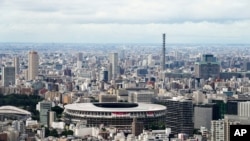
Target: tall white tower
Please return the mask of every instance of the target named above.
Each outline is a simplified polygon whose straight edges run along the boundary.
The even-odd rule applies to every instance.
[[[34,51],[30,51],[28,57],[28,80],[34,80],[36,76],[38,76],[39,59],[38,53]]]

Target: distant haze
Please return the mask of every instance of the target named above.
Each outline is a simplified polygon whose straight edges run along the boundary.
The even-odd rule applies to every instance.
[[[90,0],[0,0],[0,42],[56,42],[63,43],[67,42],[74,43],[161,43],[161,33],[166,33],[166,42],[171,43],[250,43],[250,0]]]

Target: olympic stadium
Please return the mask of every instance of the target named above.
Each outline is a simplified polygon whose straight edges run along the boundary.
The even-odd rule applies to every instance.
[[[0,121],[2,121],[6,119],[15,120],[26,119],[31,117],[31,113],[25,110],[12,106],[1,106],[0,109]]]
[[[71,104],[65,105],[64,116],[65,121],[75,122],[76,123],[80,121],[84,121],[88,127],[96,127],[101,125],[101,124],[115,127],[130,126],[133,120],[133,118],[136,118],[138,122],[143,122],[143,124],[145,128],[149,128],[152,124],[157,125],[165,123],[165,121],[166,107],[161,105],[154,104],[138,103],[73,103],[75,104]]]

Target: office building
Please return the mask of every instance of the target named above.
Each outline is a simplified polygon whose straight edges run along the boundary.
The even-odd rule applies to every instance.
[[[48,111],[50,111],[52,106],[52,103],[48,101],[43,101],[39,103],[40,105],[40,123],[47,126],[48,124]]]
[[[51,127],[52,125],[52,124],[56,119],[56,112],[52,111],[48,111],[48,125],[46,126]]]
[[[136,75],[139,77],[146,77],[147,73],[148,75],[148,70],[145,68],[138,68],[136,71]]]
[[[238,102],[238,116],[246,117],[250,117],[250,101],[246,101],[248,102]]]
[[[82,68],[82,65],[83,55],[80,51],[78,54],[77,52],[77,68]]]
[[[226,141],[225,138],[225,127],[226,125],[224,120],[215,120],[211,121],[211,141]]]
[[[110,61],[112,65],[112,79],[116,79],[119,75],[120,73],[120,69],[118,65],[118,53],[110,53]]]
[[[108,81],[111,81],[112,79],[112,63],[109,63],[108,66]]]
[[[11,85],[15,85],[15,67],[3,67],[2,70],[2,86],[3,86],[7,87]]]
[[[195,129],[199,129],[200,127],[204,127],[209,130],[211,129],[211,121],[214,120],[218,120],[219,113],[219,109],[217,105],[215,104],[198,104],[200,105],[195,105],[194,108],[194,127]]]
[[[136,118],[133,118],[132,127],[132,133],[135,137],[136,136],[140,135],[143,131],[144,125],[143,127],[143,122],[138,122]]]
[[[8,134],[3,132],[0,132],[0,141],[7,141],[8,139]]]
[[[208,54],[204,54],[206,55],[203,55],[201,60],[200,62],[196,62],[195,65],[195,77],[198,78],[207,79],[211,77],[212,78],[219,78],[220,74],[220,65],[216,58],[217,57],[213,57],[215,56]]]
[[[15,74],[18,75],[20,70],[19,64],[20,66],[19,59],[18,57],[15,57],[14,60]]]
[[[102,70],[100,73],[100,80],[106,82],[108,82],[109,78],[109,72],[106,70]]]
[[[83,59],[83,53],[79,52],[78,54],[77,52],[77,61],[82,61]]]
[[[133,92],[129,93],[128,102],[135,103],[152,103],[152,99],[154,96],[154,92],[150,91],[135,91],[137,92]]]
[[[183,133],[190,135],[194,134],[193,133],[194,126],[193,119],[193,105],[191,100],[187,100],[177,97],[172,98],[174,99],[166,99],[160,100],[161,103],[165,103],[163,104],[167,107],[166,114],[166,126],[167,128],[171,128],[171,132],[174,134]]]
[[[28,80],[33,80],[37,77],[35,76],[38,76],[39,58],[38,53],[34,51],[30,51],[28,57]]]
[[[100,94],[99,97],[99,102],[117,102],[117,95],[107,94]]]

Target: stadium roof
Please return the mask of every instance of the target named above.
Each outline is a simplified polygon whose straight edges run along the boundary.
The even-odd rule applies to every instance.
[[[156,104],[137,103],[100,103],[99,103],[73,103],[75,104],[71,104],[65,105],[65,109],[72,110],[96,112],[142,112],[153,111],[166,110],[166,106],[164,106]],[[133,105],[130,105],[131,104]]]
[[[30,115],[32,114],[28,111],[18,108],[14,106],[1,106],[0,109],[0,114],[13,114],[26,115]]]

